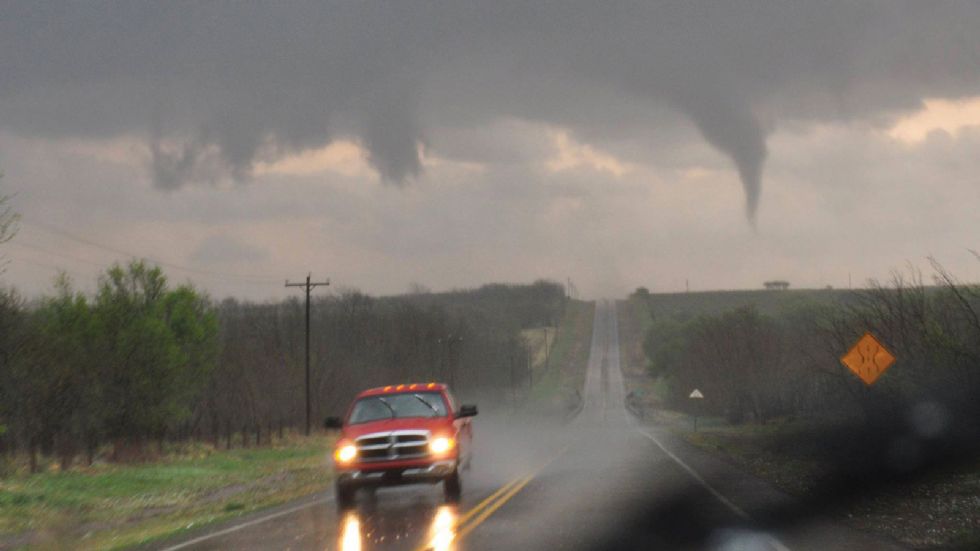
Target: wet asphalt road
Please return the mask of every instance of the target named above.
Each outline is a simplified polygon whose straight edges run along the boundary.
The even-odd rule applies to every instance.
[[[260,513],[204,534],[160,545],[165,550],[259,549],[322,550],[414,549],[463,550],[506,549],[722,549],[726,550],[891,549],[896,547],[823,519],[809,519],[803,524],[764,529],[768,515],[792,504],[791,499],[764,483],[677,440],[664,430],[639,424],[625,411],[615,308],[613,303],[597,304],[582,411],[563,426],[509,418],[480,417],[475,422],[475,460],[472,470],[464,474],[463,500],[456,506],[445,505],[439,486],[402,487],[359,494],[356,510],[339,512],[330,495],[317,496],[270,511]]]

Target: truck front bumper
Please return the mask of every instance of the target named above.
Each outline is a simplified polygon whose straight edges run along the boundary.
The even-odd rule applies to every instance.
[[[440,482],[453,473],[457,467],[457,461],[455,459],[437,461],[424,465],[404,467],[377,465],[373,465],[369,467],[338,470],[336,479],[339,484],[361,487],[380,486],[393,486],[405,484],[428,483],[436,483]]]

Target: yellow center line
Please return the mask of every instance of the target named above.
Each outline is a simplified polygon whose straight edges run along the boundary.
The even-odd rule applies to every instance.
[[[512,480],[498,489],[470,510],[457,520],[451,538],[458,541],[471,532],[511,499],[519,492],[539,473],[567,450],[567,446],[536,468],[530,474]],[[421,551],[435,548],[432,542],[428,542],[415,549]]]
[[[466,513],[457,521],[457,526],[461,525],[468,521],[473,516],[510,488],[522,479],[518,477],[505,484]]]
[[[457,539],[461,539],[471,532],[518,493],[535,477],[546,467],[567,451],[567,446],[548,459],[523,478],[518,479],[516,483],[498,499],[477,515],[469,524],[465,524],[465,520],[471,516],[472,511],[467,514],[466,519],[461,520],[457,525]]]
[[[519,480],[515,486],[502,497],[475,517],[472,523],[467,525],[459,524],[457,539],[460,539],[464,537],[477,527],[498,509],[506,503],[528,484],[534,475],[530,475]]]
[[[508,482],[499,488],[486,498],[471,509],[456,521],[453,532],[454,540],[456,531],[462,524],[466,522],[472,517],[477,514],[497,498],[506,492],[521,480],[520,476]],[[417,547],[415,551],[423,551],[433,549],[434,545],[429,541]]]

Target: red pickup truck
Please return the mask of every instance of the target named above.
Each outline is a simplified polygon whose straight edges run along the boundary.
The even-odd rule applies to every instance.
[[[333,454],[336,477],[335,483],[337,505],[344,508],[354,505],[357,489],[420,483],[442,483],[446,501],[457,502],[461,493],[460,471],[470,465],[472,435],[471,418],[478,414],[476,405],[458,405],[446,384],[437,383],[416,383],[384,386],[363,391],[354,400],[343,419],[335,417],[327,418],[325,427],[342,430]]]

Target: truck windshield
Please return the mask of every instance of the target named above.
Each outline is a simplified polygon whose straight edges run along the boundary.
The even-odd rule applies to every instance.
[[[441,395],[437,392],[410,392],[407,393],[365,397],[356,401],[349,419],[349,424],[356,424],[392,418],[428,417],[442,417],[447,415],[447,408]]]

